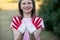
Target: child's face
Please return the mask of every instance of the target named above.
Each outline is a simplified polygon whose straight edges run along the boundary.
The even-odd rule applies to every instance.
[[[30,0],[22,0],[21,4],[21,8],[23,11],[24,12],[28,13],[32,11],[33,7],[32,1]]]

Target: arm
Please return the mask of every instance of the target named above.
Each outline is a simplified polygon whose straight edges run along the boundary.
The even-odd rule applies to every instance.
[[[30,40],[40,40],[40,32],[43,30],[41,28],[39,29],[32,34],[29,34],[30,38]]]
[[[30,40],[36,40],[35,35],[33,34],[29,34]]]
[[[40,40],[40,33],[42,29],[40,28],[35,32],[34,33],[36,40]]]
[[[13,32],[14,40],[23,40],[23,35],[25,34],[22,34],[16,30],[17,29],[12,28]]]

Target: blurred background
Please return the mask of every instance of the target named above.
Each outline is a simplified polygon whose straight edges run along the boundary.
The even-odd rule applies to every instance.
[[[41,35],[41,40],[60,40],[60,0],[35,0],[36,7],[37,15],[42,17],[44,19],[44,23],[45,27],[44,31],[41,32],[40,37]],[[10,28],[11,21],[13,17],[14,16],[15,16],[19,15],[18,8],[18,0],[0,0],[0,40],[13,40],[13,34]]]

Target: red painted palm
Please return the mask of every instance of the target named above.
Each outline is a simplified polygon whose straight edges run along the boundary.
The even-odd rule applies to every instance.
[[[26,29],[26,27],[24,23],[22,21],[20,17],[21,16],[16,16],[18,17],[14,17],[12,21],[13,22],[12,27],[14,28],[21,33],[24,33]]]
[[[14,17],[14,20],[11,21],[15,24],[11,26],[17,30],[22,23],[22,22],[19,16],[17,17],[18,18]],[[15,25],[15,26],[14,27],[14,25]]]
[[[42,23],[42,18],[40,17],[37,18],[37,20],[35,15],[34,18],[32,20],[33,25],[37,28],[35,29],[40,29],[38,28],[42,27],[41,21]]]

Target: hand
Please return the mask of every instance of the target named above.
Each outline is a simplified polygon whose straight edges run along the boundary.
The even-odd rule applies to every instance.
[[[22,22],[19,16],[16,18],[15,16],[12,21],[14,25],[11,26],[16,29],[17,31],[19,27],[22,23]],[[17,18],[18,18],[18,19],[17,20]]]
[[[34,28],[39,29],[41,27],[42,27],[41,21],[42,23],[42,19],[43,18],[39,17],[37,19],[35,15],[33,19],[32,20],[32,24],[36,27]]]
[[[19,16],[15,17],[14,17],[12,21],[13,25],[12,23],[12,27],[19,31],[20,33],[24,33],[26,28],[26,27]]]
[[[41,27],[43,26],[42,23],[42,19],[43,18],[39,17],[34,16],[30,22],[26,24],[29,24],[27,25],[27,29],[30,34],[32,34]]]

